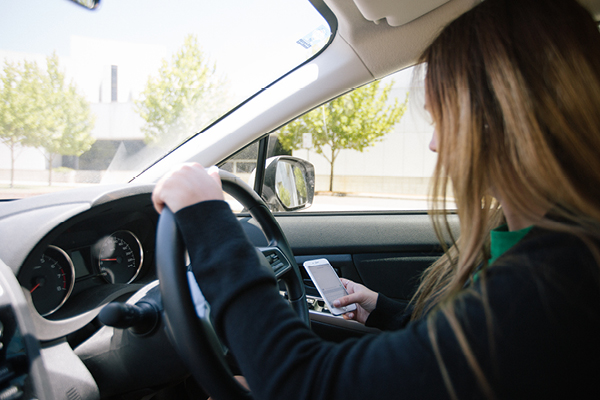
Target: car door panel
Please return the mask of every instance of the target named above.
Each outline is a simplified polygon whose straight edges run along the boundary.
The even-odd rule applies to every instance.
[[[407,302],[414,292],[421,272],[442,254],[442,249],[434,232],[430,217],[426,213],[378,212],[376,213],[333,213],[329,214],[289,213],[276,214],[276,219],[283,229],[295,255],[296,262],[301,266],[305,261],[318,258],[327,258],[340,276],[361,283],[370,288],[400,301]],[[311,311],[312,329],[327,340],[339,341],[351,337],[361,336],[374,331],[352,321],[346,321],[339,317],[335,317],[318,307],[318,311]],[[318,293],[305,271],[301,268],[308,297],[319,297]],[[265,245],[257,236],[255,226],[246,226],[246,230],[255,245]],[[458,218],[451,214],[449,221],[455,235],[458,231]],[[243,219],[243,225],[253,225],[249,219]]]
[[[277,215],[277,219],[285,232],[299,264],[307,260],[326,257],[341,276],[361,283],[392,298],[406,301],[410,299],[422,270],[433,263],[443,252],[436,236],[429,216],[424,213],[394,213],[305,215],[301,214]],[[455,235],[458,231],[458,219],[453,215],[448,219]]]
[[[439,251],[439,244],[431,223],[430,217],[424,213],[378,213],[356,213],[318,214],[296,213],[276,214],[276,219],[282,227],[293,249],[296,256],[319,254],[347,254],[401,252],[424,252]],[[450,223],[455,225],[457,221],[455,216],[451,216]]]
[[[440,254],[438,252],[430,253],[415,253],[410,252],[404,253],[361,254],[353,255],[353,260],[362,283],[373,290],[383,293],[396,300],[408,302],[416,289],[421,272],[438,259]]]

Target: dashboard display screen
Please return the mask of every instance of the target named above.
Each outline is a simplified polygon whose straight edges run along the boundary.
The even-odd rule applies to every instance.
[[[88,265],[85,261],[85,259],[81,251],[78,250],[70,252],[70,256],[75,270],[75,278],[81,278],[87,276],[91,274],[91,272]]]

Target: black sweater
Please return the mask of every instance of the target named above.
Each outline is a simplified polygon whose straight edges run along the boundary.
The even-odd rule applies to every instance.
[[[370,322],[390,330],[337,344],[323,341],[304,325],[280,295],[272,272],[261,265],[256,252],[226,202],[210,201],[188,207],[175,214],[191,257],[193,271],[204,294],[209,302],[217,331],[225,338],[251,388],[255,399],[376,399],[401,398],[436,399],[449,397],[448,387],[444,382],[440,359],[458,399],[485,398],[484,394],[446,316],[436,309],[425,318],[405,324],[407,319],[391,301],[382,297]],[[482,279],[462,291],[451,304],[466,338],[466,343],[498,398],[598,398],[600,394],[599,374],[600,348],[600,295],[597,264],[587,247],[578,239],[569,235],[534,228],[529,234],[497,260]],[[484,301],[490,306],[487,317]],[[439,352],[434,351],[433,336]]]

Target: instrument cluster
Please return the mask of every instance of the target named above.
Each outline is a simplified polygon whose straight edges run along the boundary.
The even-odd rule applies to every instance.
[[[153,260],[155,229],[156,223],[154,213],[132,212],[115,212],[97,216],[77,222],[65,229],[48,245],[31,253],[19,272],[18,279],[24,290],[30,293],[32,302],[39,314],[49,319],[59,319],[68,317],[77,310],[90,309],[96,306],[109,291],[106,286],[112,284],[115,288],[153,278]]]

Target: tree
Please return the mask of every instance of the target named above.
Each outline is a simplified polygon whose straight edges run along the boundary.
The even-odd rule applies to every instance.
[[[68,84],[65,81],[65,75],[59,68],[58,56],[54,54],[47,57],[47,71],[42,77],[43,86],[41,91],[45,99],[44,110],[39,113],[39,129],[24,137],[23,144],[44,149],[49,166],[48,184],[52,185],[52,168],[54,157],[58,155],[69,155],[78,156],[90,149],[95,140],[91,135],[95,119],[91,112],[89,102],[81,95],[77,91],[76,85],[72,82]]]
[[[329,190],[333,191],[334,164],[341,150],[350,149],[362,152],[366,148],[373,145],[393,129],[394,125],[399,122],[406,109],[408,98],[408,93],[404,102],[399,104],[397,97],[393,103],[388,105],[388,98],[393,85],[393,81],[380,90],[380,80],[357,89],[350,93],[335,99],[324,105],[298,118],[280,129],[278,136],[279,140],[284,148],[290,150],[301,149],[303,133],[312,133],[312,146],[317,153],[323,156],[330,164],[330,175]]]
[[[39,117],[45,107],[45,99],[42,92],[43,84],[43,76],[36,63],[25,61],[21,63],[12,63],[5,60],[0,81],[0,141],[10,149],[11,161],[10,188],[14,187],[14,177],[15,163],[17,156],[16,151],[18,147],[25,139],[41,129],[42,122]]]
[[[171,57],[170,63],[164,58],[158,72],[158,77],[150,77],[147,82],[146,87],[135,104],[135,110],[146,122],[142,129],[145,135],[145,142],[149,144],[166,144],[166,142],[178,141],[193,133],[197,132],[219,116],[222,112],[226,102],[226,82],[216,74],[216,65],[211,63],[200,48],[196,36],[189,35],[185,38],[183,46]]]

